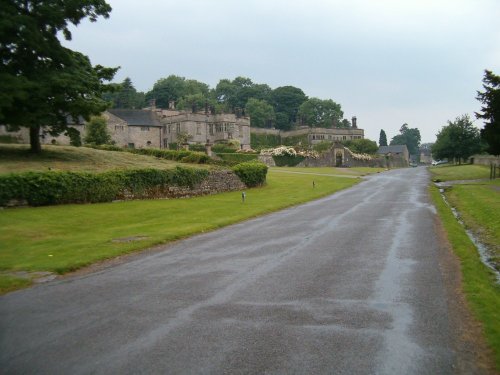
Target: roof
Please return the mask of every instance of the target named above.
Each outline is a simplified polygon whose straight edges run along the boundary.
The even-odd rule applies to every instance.
[[[407,153],[407,146],[405,145],[391,145],[389,146],[380,146],[378,152],[376,153],[380,154],[397,153],[403,153],[406,151]]]
[[[159,121],[154,112],[150,110],[134,109],[110,109],[107,111],[114,115],[127,122],[128,126],[161,126]]]

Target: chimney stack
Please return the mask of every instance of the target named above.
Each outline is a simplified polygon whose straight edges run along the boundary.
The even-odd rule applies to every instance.
[[[357,120],[356,116],[353,116],[352,119],[352,128],[357,129]]]

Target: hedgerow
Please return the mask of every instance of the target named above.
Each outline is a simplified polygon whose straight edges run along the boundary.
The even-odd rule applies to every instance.
[[[244,183],[249,187],[261,186],[265,183],[267,174],[268,168],[265,164],[258,162],[247,162],[238,164],[232,168],[234,172],[240,179]]]
[[[145,169],[118,171],[113,171],[95,174],[84,172],[61,172],[57,171],[13,173],[0,176],[0,206],[4,206],[13,200],[25,201],[32,206],[36,206],[75,203],[87,203],[108,202],[128,194],[135,196],[140,196],[149,189],[168,186],[192,187],[201,182],[208,176],[209,172],[203,169],[177,167],[170,170]]]

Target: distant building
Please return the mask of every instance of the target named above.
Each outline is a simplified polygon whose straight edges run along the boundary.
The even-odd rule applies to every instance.
[[[302,127],[298,129],[289,131],[283,131],[276,129],[255,128],[251,128],[251,132],[257,134],[279,135],[283,138],[301,136],[307,135],[308,141],[311,144],[317,144],[326,141],[332,142],[349,140],[362,139],[364,138],[364,130],[356,128],[334,128]]]
[[[377,154],[387,156],[399,157],[403,159],[406,163],[406,165],[409,165],[410,158],[407,146],[405,145],[392,145],[388,146],[380,146],[378,152],[377,150]]]

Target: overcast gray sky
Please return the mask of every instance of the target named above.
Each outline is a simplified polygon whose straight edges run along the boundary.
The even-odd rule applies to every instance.
[[[310,97],[334,100],[342,106],[346,119],[357,115],[359,127],[365,129],[365,137],[378,141],[380,129],[385,129],[389,140],[396,134],[403,123],[419,128],[424,142],[433,142],[438,131],[446,122],[466,113],[471,115],[480,109],[480,103],[474,98],[481,87],[484,68],[500,74],[500,1],[496,0],[286,0],[107,0],[113,9],[110,19],[101,19],[96,23],[83,22],[73,33],[73,39],[68,46],[89,56],[93,64],[122,67],[115,79],[120,82],[128,75],[138,91],[148,91],[158,79],[173,74],[204,82],[214,87],[221,78],[250,77],[254,83],[265,83],[274,88],[286,85],[298,86]],[[474,125],[483,127],[479,119]]]

